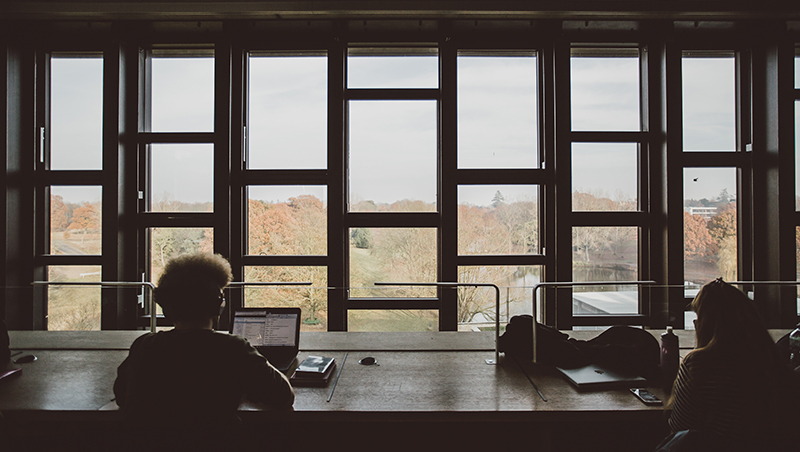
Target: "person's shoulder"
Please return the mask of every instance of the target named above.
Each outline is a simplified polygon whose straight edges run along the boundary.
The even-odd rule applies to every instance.
[[[682,360],[681,365],[691,370],[706,369],[712,367],[718,367],[724,359],[714,352],[709,350],[697,349],[689,352]]]
[[[252,348],[248,341],[244,338],[240,336],[232,334],[222,331],[214,331],[213,334],[212,339],[216,342],[227,345],[233,347]]]
[[[131,346],[131,349],[140,347],[155,341],[157,336],[163,332],[149,332],[142,335],[135,339]]]

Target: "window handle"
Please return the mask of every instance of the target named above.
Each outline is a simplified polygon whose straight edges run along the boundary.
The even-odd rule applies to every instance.
[[[45,126],[44,128],[43,126],[39,128],[39,161],[40,163],[44,163],[45,159]]]

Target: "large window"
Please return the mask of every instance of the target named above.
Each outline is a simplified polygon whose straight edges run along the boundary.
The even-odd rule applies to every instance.
[[[475,175],[468,180],[459,178],[455,196],[457,219],[457,283],[492,283],[500,287],[500,322],[505,324],[511,315],[531,313],[532,286],[542,280],[542,218],[543,174],[539,103],[541,87],[539,54],[535,49],[485,50],[464,49],[458,52],[456,60],[457,167],[465,173]],[[458,289],[456,297],[458,329],[462,331],[493,330],[496,317],[496,294],[491,288],[466,286]]]
[[[215,102],[215,63],[214,52],[210,46],[186,48],[158,46],[146,51],[141,70],[145,76],[142,129],[139,140],[141,219],[138,233],[141,240],[150,245],[140,251],[144,265],[145,280],[156,284],[168,259],[184,254],[215,251],[215,217],[222,206],[215,206],[215,189],[221,188],[214,182],[219,150],[214,136]],[[148,306],[143,306],[143,314],[161,315],[160,306],[154,314]]]
[[[571,138],[571,199],[573,215],[572,234],[572,282],[610,283],[603,285],[573,287],[571,313],[577,316],[596,316],[596,320],[587,322],[597,325],[604,325],[618,321],[603,321],[603,316],[640,315],[640,287],[635,284],[619,286],[612,282],[640,280],[639,239],[643,218],[636,213],[641,210],[639,199],[640,185],[647,180],[641,157],[646,140],[639,132],[643,129],[642,111],[641,48],[614,45],[605,47],[572,47],[570,60]],[[632,211],[633,215],[622,216],[615,214]],[[628,136],[631,141],[618,141],[622,136]]]
[[[103,236],[102,219],[102,201],[103,191],[98,171],[103,169],[102,149],[103,129],[103,61],[101,53],[79,53],[55,52],[43,55],[43,64],[50,68],[50,79],[41,81],[48,93],[40,107],[46,114],[39,124],[38,145],[39,195],[47,212],[45,224],[41,231],[39,247],[45,267],[41,273],[41,279],[56,283],[75,283],[101,280],[101,260]],[[46,289],[45,320],[42,325],[50,330],[99,330],[101,325],[100,288],[79,288],[66,285],[52,285]]]
[[[14,95],[36,108],[21,124],[31,176],[19,192],[8,191],[9,206],[25,205],[35,223],[18,248],[31,259],[25,278],[55,282],[157,281],[166,262],[176,255],[199,251],[220,253],[230,260],[236,282],[253,284],[225,292],[230,306],[299,306],[305,331],[489,331],[498,319],[494,290],[468,284],[496,284],[500,290],[499,323],[540,306],[539,320],[562,328],[603,327],[613,324],[680,326],[684,303],[701,285],[719,276],[732,281],[758,277],[759,250],[791,254],[800,263],[800,245],[791,245],[784,231],[771,247],[758,247],[778,229],[800,231],[800,151],[800,56],[783,48],[778,90],[751,48],[736,41],[713,41],[675,26],[675,37],[615,29],[582,34],[564,23],[562,33],[529,36],[498,29],[478,40],[459,25],[449,38],[408,31],[309,36],[272,40],[245,28],[233,43],[214,35],[156,34],[145,42],[132,35],[117,50],[88,48],[36,51],[29,64],[37,84]],[[58,330],[145,327],[153,314],[140,288],[134,296],[92,286],[31,288],[33,327]],[[771,89],[784,94],[777,108],[762,98]],[[541,282],[564,282],[571,286],[532,290]],[[780,164],[760,158],[767,152],[780,154]],[[627,282],[656,280],[652,289]],[[780,137],[770,128],[779,111]],[[463,284],[457,288],[433,286],[441,282]],[[781,213],[776,201],[796,209]],[[790,110],[794,136],[786,133]],[[778,221],[761,221],[764,211]]]
[[[684,243],[684,276],[687,298],[693,297],[699,287],[719,276],[728,281],[740,280],[739,262],[740,243],[738,239],[739,171],[749,169],[738,163],[736,154],[743,151],[737,139],[740,131],[737,121],[737,104],[743,96],[736,91],[736,56],[733,51],[685,50],[682,55],[682,84],[683,152],[697,154],[698,167],[685,166],[683,175]]]

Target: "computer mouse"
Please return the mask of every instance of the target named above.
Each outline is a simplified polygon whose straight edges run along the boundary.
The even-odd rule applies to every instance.
[[[38,360],[36,356],[31,354],[27,354],[15,359],[14,362],[16,364],[20,364],[34,362],[32,361]]]
[[[359,360],[359,364],[366,365],[376,365],[376,359],[373,357],[365,357]]]

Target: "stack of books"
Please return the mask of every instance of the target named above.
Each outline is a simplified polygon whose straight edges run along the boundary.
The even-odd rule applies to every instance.
[[[318,356],[309,356],[303,360],[290,377],[290,380],[293,386],[326,386],[336,366],[335,358]]]

